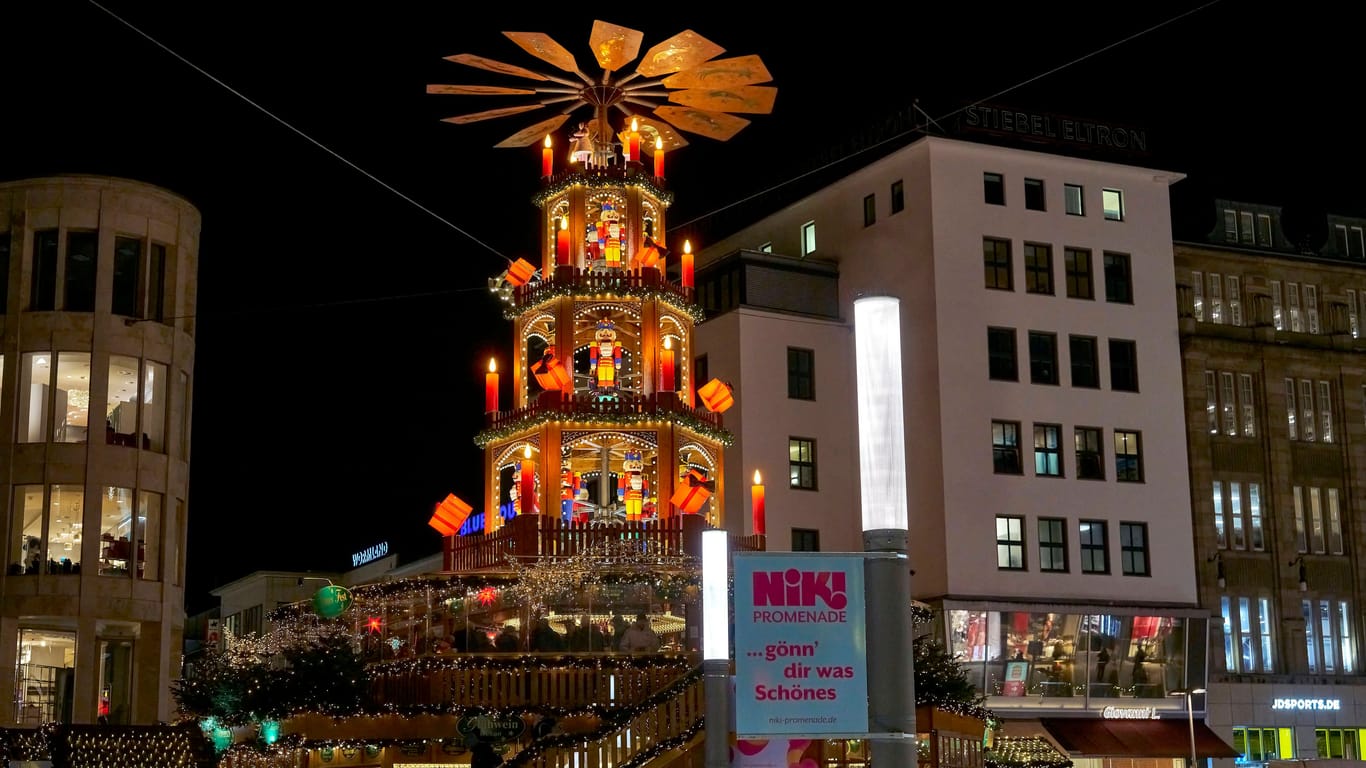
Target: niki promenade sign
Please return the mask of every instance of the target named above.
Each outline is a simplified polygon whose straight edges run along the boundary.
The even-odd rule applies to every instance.
[[[868,733],[868,703],[865,634],[864,557],[856,554],[794,553],[739,553],[734,554],[736,733],[740,736],[851,734]]]

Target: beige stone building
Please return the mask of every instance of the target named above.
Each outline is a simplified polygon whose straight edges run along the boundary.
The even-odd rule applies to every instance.
[[[1280,208],[1217,200],[1214,230],[1201,242],[1177,242],[1174,248],[1179,297],[1193,511],[1200,600],[1216,617],[1211,637],[1207,722],[1253,764],[1276,759],[1361,758],[1366,751],[1366,697],[1360,647],[1363,586],[1360,552],[1366,551],[1366,526],[1362,525],[1366,431],[1366,339],[1361,332],[1366,303],[1366,220],[1328,216],[1322,245],[1297,245],[1285,236]]]
[[[0,704],[0,723],[30,725],[48,722],[145,724],[172,718],[169,682],[179,674],[182,631],[196,275],[200,214],[188,201],[159,188],[127,180],[86,176],[63,176],[0,183],[0,273],[7,279],[0,300],[0,503],[3,507],[5,568],[0,569],[0,691],[10,692]]]

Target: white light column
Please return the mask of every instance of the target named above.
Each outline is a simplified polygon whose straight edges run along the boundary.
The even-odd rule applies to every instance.
[[[704,693],[705,697],[705,768],[729,768],[730,713],[729,709],[730,653],[729,634],[730,630],[728,582],[729,572],[729,533],[724,530],[707,530],[701,534],[703,570],[702,592]]]
[[[865,297],[854,301],[860,481],[864,552],[871,553],[865,562],[866,627],[870,732],[892,737],[870,739],[870,755],[875,766],[916,766],[914,672],[913,668],[910,569],[908,555],[908,523],[899,300],[891,297]]]

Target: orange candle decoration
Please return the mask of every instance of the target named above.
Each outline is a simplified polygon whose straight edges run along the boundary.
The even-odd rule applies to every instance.
[[[496,369],[496,363],[494,358],[491,358],[489,364],[489,371],[486,375],[486,412],[497,412],[499,409],[499,379]]]
[[[685,240],[681,260],[681,281],[683,287],[690,288],[694,286],[694,261],[690,241]]]
[[[654,165],[654,176],[662,179],[664,176],[664,153],[662,137],[657,137],[655,142]]]
[[[553,168],[551,142],[551,137],[548,133],[544,141],[542,157],[542,177],[548,177],[552,175]]]
[[[626,160],[640,162],[640,135],[638,132],[638,120],[633,118],[631,124],[631,130],[628,139],[628,154]]]
[[[663,392],[673,392],[675,388],[675,353],[671,348],[671,339],[666,336],[661,354],[661,381],[659,389]]]
[[[568,221],[567,217],[561,217],[560,222],[560,226],[556,234],[556,261],[557,265],[570,265],[570,238],[568,228]]]
[[[766,535],[765,498],[765,488],[762,484],[760,473],[756,468],[754,475],[754,483],[752,487],[752,510],[754,533],[760,535]]]

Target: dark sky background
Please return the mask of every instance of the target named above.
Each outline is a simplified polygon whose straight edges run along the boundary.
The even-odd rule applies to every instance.
[[[519,97],[427,96],[427,83],[526,84],[441,59],[465,51],[548,72],[500,31],[544,31],[577,55],[584,72],[598,74],[587,43],[594,18],[643,31],[645,49],[687,28],[726,48],[725,57],[758,53],[773,74],[777,107],[725,144],[689,134],[690,146],[669,156],[670,241],[717,239],[737,219],[763,214],[823,176],[802,173],[878,134],[872,128],[916,101],[936,119],[977,100],[1147,128],[1151,154],[1143,163],[1189,175],[1172,190],[1178,204],[1216,194],[1286,205],[1288,211],[1366,214],[1359,111],[1361,10],[1307,1],[1269,7],[1245,2],[992,4],[903,5],[886,17],[867,5],[806,10],[801,18],[765,18],[747,4],[610,3],[596,16],[588,4],[386,2],[361,5],[247,0],[161,3],[126,0],[14,0],[1,10],[0,180],[64,172],[124,176],[164,186],[188,198],[202,211],[187,600],[192,612],[212,603],[207,590],[258,569],[343,569],[353,552],[385,540],[407,561],[440,550],[439,536],[425,525],[433,504],[450,491],[473,502],[484,493],[473,436],[482,426],[482,373],[492,353],[506,361],[511,329],[484,286],[506,262],[534,251],[539,149],[493,149],[496,142],[553,113],[548,110],[466,126],[445,125],[439,118],[519,103]],[[413,200],[408,202],[246,101],[243,96]],[[1196,228],[1213,226],[1205,206],[1197,207]],[[156,43],[231,86],[218,84]],[[858,158],[829,171],[851,171]]]

